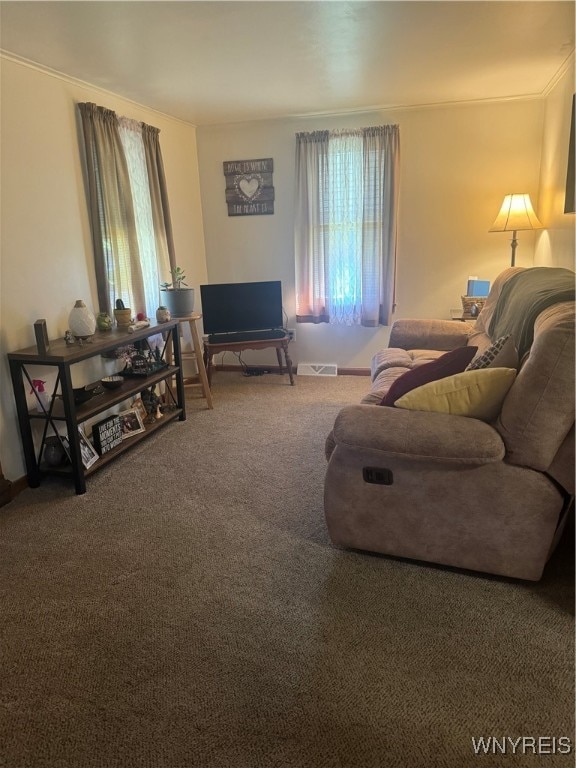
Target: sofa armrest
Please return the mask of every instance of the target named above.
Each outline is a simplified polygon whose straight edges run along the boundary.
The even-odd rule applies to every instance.
[[[487,423],[471,418],[447,414],[424,412],[370,405],[351,405],[343,408],[337,416],[333,430],[327,441],[327,457],[340,445],[350,448],[370,449],[380,451],[385,454],[420,460],[444,462],[448,461],[461,464],[479,465],[502,460],[505,454],[505,446],[498,432]]]
[[[388,347],[393,348],[399,348],[407,350],[416,349],[423,349],[449,351],[462,346],[466,346],[468,337],[474,326],[466,322],[431,319],[398,319],[392,323]]]

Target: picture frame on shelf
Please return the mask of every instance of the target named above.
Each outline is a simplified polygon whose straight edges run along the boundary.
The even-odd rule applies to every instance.
[[[147,413],[143,402],[141,396],[138,396],[132,403],[132,409],[137,410],[140,415],[142,422],[144,423],[147,416]]]
[[[122,440],[127,439],[137,434],[145,431],[145,427],[139,412],[135,407],[119,413],[120,421],[122,432]]]
[[[81,426],[78,427],[80,449],[84,468],[89,469],[100,457],[86,436]]]

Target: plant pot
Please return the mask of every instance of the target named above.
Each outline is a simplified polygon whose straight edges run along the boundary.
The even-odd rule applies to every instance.
[[[131,318],[132,314],[131,307],[127,309],[114,309],[114,315],[118,328],[127,328],[131,323]]]
[[[172,318],[177,317],[186,317],[192,314],[194,306],[194,288],[182,288],[178,289],[161,289],[162,304],[168,308]]]

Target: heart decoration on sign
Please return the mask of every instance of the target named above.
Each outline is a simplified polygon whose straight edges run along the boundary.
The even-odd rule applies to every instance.
[[[235,184],[236,189],[248,200],[254,200],[260,195],[262,188],[263,180],[261,174],[250,174],[236,177]]]

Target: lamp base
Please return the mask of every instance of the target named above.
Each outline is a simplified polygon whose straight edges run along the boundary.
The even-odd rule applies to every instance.
[[[513,236],[511,242],[511,267],[515,267],[515,254],[518,242],[516,236],[517,232],[515,229],[513,232]]]

